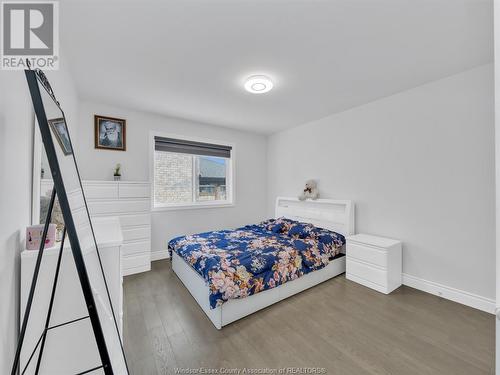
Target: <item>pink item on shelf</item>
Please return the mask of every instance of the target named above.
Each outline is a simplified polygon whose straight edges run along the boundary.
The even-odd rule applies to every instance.
[[[26,232],[26,250],[40,250],[40,243],[42,238],[44,226],[43,224],[41,225],[36,225],[27,227]],[[46,239],[44,248],[54,247],[55,244],[56,236],[56,224],[51,223],[49,226]]]

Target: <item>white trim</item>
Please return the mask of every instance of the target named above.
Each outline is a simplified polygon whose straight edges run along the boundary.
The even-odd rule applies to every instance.
[[[447,299],[458,303],[490,313],[494,315],[495,309],[495,300],[461,290],[423,279],[403,273],[403,284],[410,287]]]
[[[149,133],[149,179],[151,187],[151,211],[162,211],[190,209],[212,208],[231,207],[236,205],[236,175],[235,171],[236,161],[236,147],[235,143],[223,140],[218,140],[201,137],[181,135],[151,130]],[[230,189],[226,189],[227,199],[224,201],[216,201],[212,204],[208,204],[205,202],[195,202],[187,204],[167,204],[159,206],[155,206],[154,181],[154,149],[155,143],[154,139],[156,136],[191,141],[225,145],[227,146],[231,146],[231,158],[228,160],[230,165],[229,170]]]
[[[170,257],[168,250],[157,250],[155,251],[151,251],[151,261],[155,261],[159,260],[171,258]]]
[[[82,183],[86,185],[97,184],[95,185],[112,184],[117,184],[121,183],[132,184],[149,184],[149,180],[130,180],[122,179],[118,181],[110,180],[92,180],[82,179]]]
[[[193,209],[216,208],[222,208],[233,207],[236,205],[233,203],[223,203],[227,201],[214,201],[214,203],[201,202],[193,203],[188,205],[182,204],[177,205],[169,204],[153,207],[152,210],[153,212],[162,211],[169,211],[182,210]]]

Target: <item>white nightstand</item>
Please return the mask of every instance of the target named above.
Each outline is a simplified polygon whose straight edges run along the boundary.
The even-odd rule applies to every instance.
[[[402,244],[400,241],[386,238],[363,234],[359,234],[347,237],[346,260],[346,278],[353,281],[381,292],[387,294],[399,287],[402,283]]]

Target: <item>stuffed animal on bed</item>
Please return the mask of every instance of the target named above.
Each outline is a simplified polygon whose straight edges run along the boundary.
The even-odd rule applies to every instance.
[[[315,180],[308,180],[302,193],[299,197],[299,200],[304,201],[302,200],[310,199],[315,200],[319,198],[319,191],[317,187],[317,184]]]

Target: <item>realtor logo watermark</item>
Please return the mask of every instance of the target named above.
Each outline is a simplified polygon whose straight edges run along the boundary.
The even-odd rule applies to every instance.
[[[59,10],[57,1],[40,1],[36,2],[10,1],[2,1],[1,6],[1,43],[0,68],[6,70],[23,70],[27,68],[26,59],[32,68],[39,68],[45,70],[57,70],[59,66]]]

